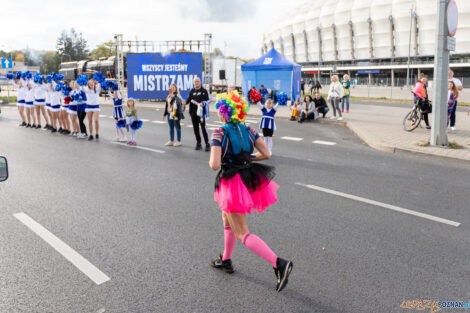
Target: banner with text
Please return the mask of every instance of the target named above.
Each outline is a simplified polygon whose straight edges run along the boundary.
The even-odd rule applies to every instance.
[[[202,53],[173,53],[169,54],[153,53],[129,53],[127,56],[127,79],[128,95],[137,99],[167,99],[169,87],[173,82],[177,86],[179,91],[184,99],[193,87],[193,79],[196,77],[202,78]]]

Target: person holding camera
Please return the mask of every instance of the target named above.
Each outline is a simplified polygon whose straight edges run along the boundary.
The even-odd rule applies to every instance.
[[[166,100],[165,111],[164,109],[163,119],[167,118],[168,123],[169,127],[170,139],[164,146],[181,146],[181,119],[184,119],[183,110],[184,112],[184,107],[182,99],[178,92],[177,84],[172,83],[169,88],[169,94]],[[177,139],[175,143],[174,137],[175,127],[176,131]]]

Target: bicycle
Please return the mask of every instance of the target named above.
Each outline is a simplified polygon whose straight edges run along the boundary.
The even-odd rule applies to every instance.
[[[428,112],[423,112],[422,109],[426,106],[431,106],[431,102],[429,100],[429,104],[424,103],[422,99],[418,97],[414,104],[414,105],[411,111],[407,114],[403,120],[403,129],[406,131],[410,132],[417,128],[420,124],[422,119],[422,114],[425,113],[430,113]]]

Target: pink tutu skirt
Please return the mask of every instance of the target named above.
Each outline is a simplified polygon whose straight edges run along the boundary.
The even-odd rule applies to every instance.
[[[243,182],[238,172],[236,175],[230,178],[222,178],[219,185],[214,194],[214,199],[219,205],[221,210],[227,213],[232,214],[232,213],[243,214],[260,213],[265,211],[267,207],[277,202],[277,190],[280,186],[273,181],[260,176],[261,185],[259,184],[252,190],[248,189]]]

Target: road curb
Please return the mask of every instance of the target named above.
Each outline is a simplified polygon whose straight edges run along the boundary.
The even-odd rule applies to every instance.
[[[354,123],[346,122],[345,124],[349,129],[369,146],[374,149],[385,152],[404,155],[425,157],[442,160],[448,160],[470,164],[470,160],[441,155],[408,149],[390,146],[385,145],[381,144],[369,139],[367,135],[358,127]]]

